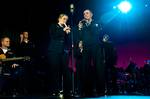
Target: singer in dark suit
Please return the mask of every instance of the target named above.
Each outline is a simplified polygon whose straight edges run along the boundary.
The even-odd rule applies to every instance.
[[[50,30],[50,40],[48,50],[48,55],[49,67],[49,71],[50,77],[49,75],[50,83],[50,90],[52,95],[58,95],[60,90],[62,89],[62,75],[63,77],[63,87],[64,95],[68,94],[71,88],[69,85],[70,85],[69,80],[70,82],[70,74],[68,74],[69,72],[67,54],[68,54],[66,50],[65,51],[66,41],[71,31],[69,26],[66,25],[68,18],[69,17],[65,14],[60,14],[58,18],[58,23],[54,24],[51,25]]]
[[[78,26],[78,30],[79,36],[78,35],[79,46],[78,46],[80,50],[80,55],[82,52],[82,59],[80,56],[81,62],[80,60],[80,65],[77,64],[77,72],[78,72],[80,76],[79,77],[81,84],[81,93],[87,95],[92,95],[95,88],[95,86],[98,93],[103,93],[104,91],[104,77],[102,77],[104,73],[104,69],[103,56],[101,51],[100,42],[101,42],[100,37],[101,28],[98,23],[94,22],[93,18],[92,20],[93,13],[89,10],[85,10],[83,13],[84,17],[84,19],[79,22]],[[101,85],[100,83],[98,84],[99,81],[101,81]]]

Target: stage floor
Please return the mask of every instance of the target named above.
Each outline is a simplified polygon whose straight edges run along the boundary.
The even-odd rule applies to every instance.
[[[72,99],[150,99],[150,96],[135,96],[131,95],[133,96],[125,95],[116,95],[114,96],[104,96],[93,98],[95,97],[91,98],[93,97],[89,98],[69,98]],[[4,96],[6,97],[0,97],[0,99],[4,98],[2,99],[9,99],[7,98],[12,99],[10,98],[17,99],[64,99],[62,98],[55,97],[41,96],[22,96],[18,97],[20,96],[16,97],[8,97]]]
[[[124,96],[123,95],[119,96],[106,96],[95,98],[81,98],[84,99],[150,99],[150,96],[126,96],[128,95]]]

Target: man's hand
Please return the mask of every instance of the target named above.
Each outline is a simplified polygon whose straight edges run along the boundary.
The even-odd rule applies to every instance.
[[[19,66],[19,64],[14,64],[13,63],[12,68],[15,68]]]
[[[20,34],[20,43],[24,42],[23,41],[23,34]]]
[[[81,20],[78,25],[79,30],[81,30],[83,28],[83,24]]]
[[[71,28],[68,26],[66,26],[63,30],[68,34],[71,32]]]
[[[83,41],[79,41],[79,45],[78,46],[80,50],[81,53],[83,50]]]

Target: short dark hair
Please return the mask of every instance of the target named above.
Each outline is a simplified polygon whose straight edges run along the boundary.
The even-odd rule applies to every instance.
[[[1,42],[6,38],[11,39],[7,36],[3,36],[2,38],[1,36],[0,42]]]
[[[29,34],[29,31],[25,30],[20,33],[21,34],[25,33],[23,32],[28,32]]]
[[[89,11],[92,15],[93,17],[93,13],[90,9],[86,9],[82,12],[87,11]]]

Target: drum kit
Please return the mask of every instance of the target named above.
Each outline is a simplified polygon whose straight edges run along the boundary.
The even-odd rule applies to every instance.
[[[135,82],[132,75],[130,73],[124,72],[123,73],[119,73],[117,79],[116,83],[118,88],[118,92],[121,94],[125,94],[129,91],[132,90],[135,85],[135,83],[133,82]]]

